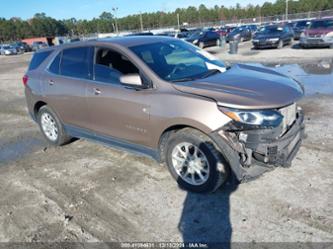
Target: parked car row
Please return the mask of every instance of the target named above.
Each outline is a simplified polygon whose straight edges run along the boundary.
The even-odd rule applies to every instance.
[[[12,55],[21,54],[27,52],[31,52],[31,51],[35,52],[41,49],[51,46],[55,45],[51,42],[48,44],[46,42],[36,40],[38,41],[34,41],[29,45],[28,43],[21,41],[17,41],[10,44],[0,44],[0,55]],[[59,44],[67,43],[71,43],[76,42],[81,40],[78,38],[70,38],[72,39],[63,40],[59,40]]]
[[[333,18],[322,18],[324,19],[306,20],[301,20],[292,22],[274,23],[265,23],[261,25],[252,24],[235,27],[232,26],[200,28],[182,28],[176,31],[169,31],[157,34],[159,36],[165,36],[174,37],[191,43],[201,48],[212,46],[218,46],[222,43],[222,38],[227,42],[240,42],[252,40],[253,47],[256,49],[269,48],[282,48],[283,46],[291,44],[293,40],[299,40],[299,44],[301,48],[320,47],[329,47],[333,48]],[[40,49],[48,47],[47,43],[40,41],[34,41],[31,46],[24,42],[15,42],[11,44],[6,44],[0,45],[0,55],[13,55],[31,51],[36,51]],[[140,32],[127,35],[128,36],[154,36],[153,32]],[[78,38],[68,40],[69,43],[81,40]]]
[[[299,40],[299,44],[301,48],[325,47],[329,47],[333,48],[333,18],[321,18],[323,19],[303,20],[279,24],[268,25],[262,28],[257,32],[256,32],[252,42],[255,48],[264,48],[271,47],[282,48],[285,44],[290,44],[292,40]]]
[[[12,55],[21,54],[25,52],[29,52],[32,51],[31,45],[30,47],[26,42],[16,41],[18,42],[16,42],[9,44],[4,44],[0,45],[0,54],[3,55]]]

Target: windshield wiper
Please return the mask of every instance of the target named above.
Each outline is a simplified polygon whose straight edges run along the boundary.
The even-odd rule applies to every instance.
[[[171,80],[171,82],[183,82],[195,80],[196,78],[195,78],[188,77],[179,79]]]
[[[173,82],[183,82],[195,80],[200,79],[206,78],[212,75],[219,73],[221,73],[221,71],[217,69],[211,69],[209,70],[203,74],[198,76],[192,77],[188,77],[172,80],[170,81]]]
[[[211,69],[209,70],[199,78],[203,79],[201,78],[206,78],[215,74],[220,73],[221,73],[221,71],[217,69]]]

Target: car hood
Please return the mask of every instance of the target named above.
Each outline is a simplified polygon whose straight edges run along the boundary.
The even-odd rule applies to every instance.
[[[326,28],[328,29],[322,28],[319,28],[315,29],[307,29],[305,32],[306,35],[311,35],[309,36],[318,35],[325,35],[331,32],[333,32],[333,28]]]
[[[207,97],[215,100],[219,105],[227,107],[243,109],[264,109],[277,108],[288,105],[295,102],[301,98],[304,94],[301,85],[294,80],[275,71],[259,67],[241,64],[237,64],[225,72],[203,79],[186,82],[173,83],[174,87],[181,92]]]

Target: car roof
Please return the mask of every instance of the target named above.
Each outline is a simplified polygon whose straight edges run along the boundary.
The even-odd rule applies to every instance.
[[[179,39],[171,37],[165,36],[127,36],[123,37],[104,38],[100,39],[93,39],[84,41],[80,41],[72,43],[68,43],[50,47],[39,49],[41,50],[36,51],[36,53],[44,52],[52,50],[60,49],[73,48],[83,46],[94,46],[105,43],[116,44],[128,48],[134,46],[150,44],[159,42],[172,41],[179,41]]]
[[[60,45],[66,47],[67,47],[87,45],[94,45],[100,43],[110,43],[120,45],[124,47],[130,47],[140,45],[153,44],[151,43],[170,41],[175,40],[179,41],[180,40],[172,37],[162,36],[125,36],[123,37],[118,37],[106,38],[96,39],[84,41],[75,42],[75,43],[66,44]]]
[[[127,47],[130,47],[140,45],[152,44],[153,43],[167,41],[176,40],[178,39],[170,37],[162,36],[128,36],[124,37],[118,37],[101,39],[97,39],[97,41],[104,42],[108,42],[116,44]]]

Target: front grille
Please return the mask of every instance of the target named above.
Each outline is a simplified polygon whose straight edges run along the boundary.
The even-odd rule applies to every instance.
[[[284,134],[287,129],[288,131],[288,128],[292,126],[292,125],[296,119],[296,103],[293,104],[283,108],[279,109],[279,111],[283,116],[283,130],[282,134]]]

